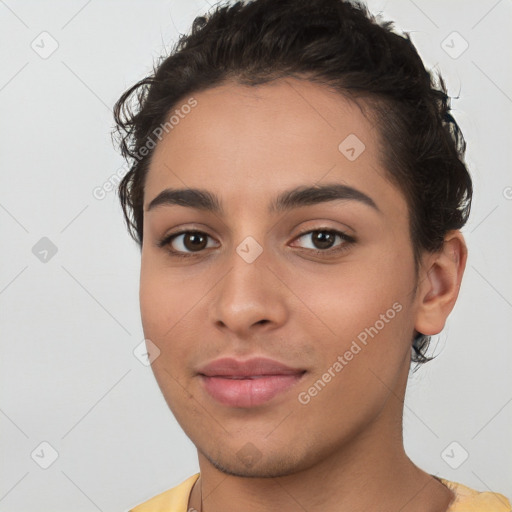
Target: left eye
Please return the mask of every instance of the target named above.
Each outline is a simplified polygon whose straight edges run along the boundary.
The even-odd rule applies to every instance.
[[[352,241],[352,238],[339,231],[333,230],[322,229],[320,230],[314,230],[304,233],[297,238],[298,241],[303,238],[311,240],[312,246],[306,248],[318,251],[327,251],[336,247],[342,246]],[[340,243],[334,245],[336,239],[340,239]]]

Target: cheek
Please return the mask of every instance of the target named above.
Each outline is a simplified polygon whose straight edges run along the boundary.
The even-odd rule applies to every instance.
[[[186,283],[176,278],[173,271],[166,271],[153,260],[143,256],[141,264],[139,295],[142,324],[145,338],[151,340],[158,348],[160,353],[151,366],[152,371],[166,401],[171,410],[180,423],[181,418],[180,411],[190,409],[190,398],[183,383],[183,368],[191,349],[191,342],[183,343],[185,329],[190,335],[190,326],[187,322],[187,314],[199,300],[194,292],[193,280]]]
[[[161,341],[172,335],[174,326],[178,327],[186,315],[204,296],[207,286],[192,277],[185,277],[184,273],[175,268],[167,268],[156,258],[143,255],[141,265],[139,296],[141,316],[145,333]]]
[[[142,323],[146,337],[151,338],[153,337],[158,338],[162,337],[160,332],[167,324],[166,319],[174,309],[174,295],[171,288],[166,286],[161,274],[143,257],[142,261],[140,278],[139,297]]]
[[[160,349],[160,355],[151,366],[160,385],[172,386],[172,379],[189,378],[189,365],[195,362],[198,354],[205,358],[207,352],[204,341],[207,334],[205,315],[212,295],[207,293],[212,287],[207,275],[195,276],[176,267],[169,267],[154,257],[142,257],[139,296],[142,325],[145,338],[150,340]],[[169,391],[168,395],[180,394],[179,385],[173,392]]]
[[[329,336],[329,342],[318,343],[319,364],[308,380],[300,390],[299,401],[307,422],[315,423],[319,421],[325,422],[325,411],[329,411],[329,427],[325,435],[336,437],[340,431],[346,432],[372,420],[384,406],[391,395],[400,396],[399,386],[405,367],[409,365],[410,349],[409,333],[410,329],[410,307],[402,301],[396,300],[396,293],[351,293],[351,301],[345,302],[341,296],[332,301],[327,315],[323,317],[336,336]]]
[[[302,278],[300,282],[295,280],[294,289],[300,297],[307,297],[307,302],[329,329],[331,333],[330,339],[345,340],[355,338],[360,333],[375,326],[383,335],[402,322],[408,315],[406,308],[411,302],[414,283],[413,267],[395,256],[381,257],[378,253],[377,257],[351,262],[346,265],[340,265],[334,270],[324,274],[316,273]]]
[[[339,381],[345,381],[359,395],[361,389],[369,389],[367,384],[375,380],[375,374],[381,376],[382,380],[391,386],[393,380],[400,371],[404,360],[410,351],[411,340],[409,339],[412,328],[407,305],[397,300],[392,295],[351,302],[348,306],[340,305],[326,320],[337,335],[329,337],[331,341],[323,346],[321,359],[322,365],[318,369],[319,373],[327,371],[331,368],[342,377]]]
[[[332,274],[301,281],[304,286],[297,294],[308,297],[308,303],[321,321],[316,322],[326,336],[316,336],[320,364],[316,369],[314,376],[316,380],[331,369],[338,377],[333,387],[345,387],[353,393],[353,397],[360,396],[361,389],[374,389],[377,394],[382,385],[374,374],[390,385],[399,373],[410,351],[413,328],[412,296],[411,291],[414,285],[414,267],[408,258],[400,259],[398,250],[393,252],[378,251],[376,256],[346,265],[340,265]]]

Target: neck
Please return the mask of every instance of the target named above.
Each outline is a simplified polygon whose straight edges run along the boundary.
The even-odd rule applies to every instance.
[[[191,497],[190,506],[201,512],[254,512],[264,510],[278,510],[285,512],[301,510],[331,512],[361,512],[369,510],[412,512],[445,512],[454,495],[434,478],[417,467],[404,454],[399,456],[395,453],[384,463],[376,453],[364,455],[360,453],[357,458],[334,455],[323,462],[321,467],[315,466],[299,473],[270,479],[236,477],[224,474],[212,467],[208,461],[201,460],[201,476]]]

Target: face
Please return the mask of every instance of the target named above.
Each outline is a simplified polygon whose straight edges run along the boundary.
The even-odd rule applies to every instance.
[[[156,146],[145,184],[144,225],[140,288],[140,304],[145,337],[160,351],[152,366],[162,392],[177,420],[203,456],[216,467],[232,474],[250,476],[279,476],[307,468],[350,443],[356,433],[370,430],[396,401],[387,399],[401,387],[408,372],[417,306],[413,292],[416,280],[405,197],[388,179],[380,161],[378,133],[359,108],[340,95],[313,83],[289,79],[256,87],[227,84],[193,95],[195,102]],[[261,356],[286,366],[288,371],[257,364],[245,368],[252,376],[242,379],[229,364],[204,375],[206,365],[226,356],[242,363]],[[217,210],[191,193],[178,196],[167,189],[199,189],[217,199]],[[314,187],[311,194],[283,194]]]

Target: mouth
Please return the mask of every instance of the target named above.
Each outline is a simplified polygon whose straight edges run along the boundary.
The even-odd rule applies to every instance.
[[[211,397],[221,404],[232,407],[247,408],[258,406],[268,402],[279,394],[283,393],[298,383],[306,372],[304,371],[300,373],[281,375],[277,374],[269,375],[231,376],[226,375],[220,376],[214,376],[200,375],[205,390]]]
[[[233,358],[223,358],[214,361],[199,370],[198,375],[207,394],[220,404],[231,407],[248,408],[257,406],[268,402],[278,395],[285,392],[302,380],[306,370],[294,368],[274,360],[265,358],[254,358],[244,361],[240,361]]]

